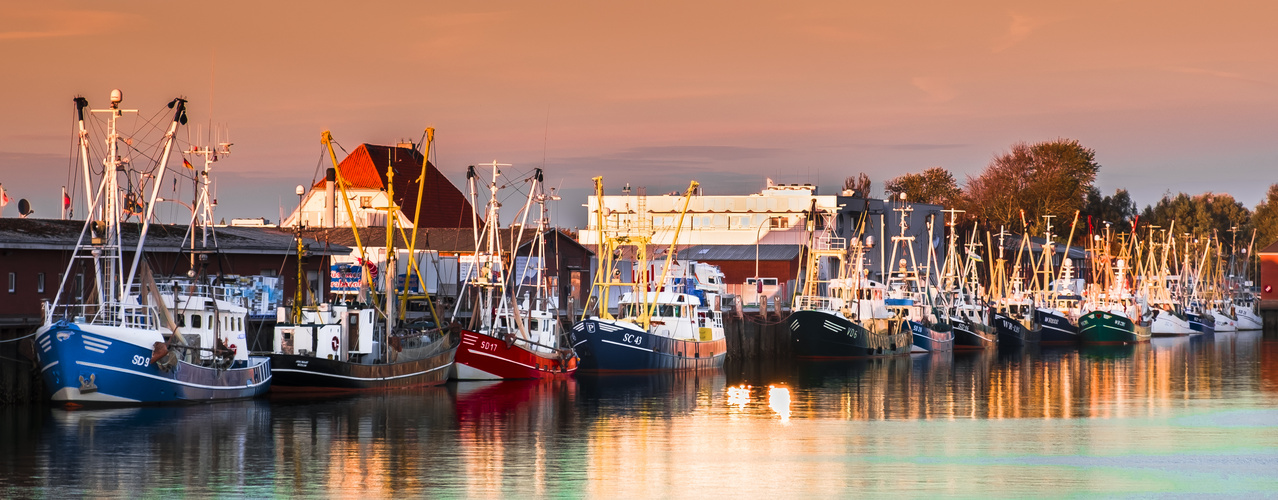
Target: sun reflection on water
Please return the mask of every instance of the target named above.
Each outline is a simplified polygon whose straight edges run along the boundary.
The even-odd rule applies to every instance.
[[[788,422],[791,413],[790,410],[791,398],[789,389],[785,387],[778,387],[770,384],[769,389],[769,407],[780,416],[782,422]]]
[[[731,386],[727,388],[727,397],[729,405],[734,405],[739,409],[744,409],[749,402],[750,398],[750,392],[751,386],[744,384],[740,386]]]

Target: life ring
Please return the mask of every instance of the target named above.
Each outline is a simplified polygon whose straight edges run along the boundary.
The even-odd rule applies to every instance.
[[[339,338],[335,336],[332,340],[332,343],[331,343],[333,351],[338,351],[340,346],[339,339]]]

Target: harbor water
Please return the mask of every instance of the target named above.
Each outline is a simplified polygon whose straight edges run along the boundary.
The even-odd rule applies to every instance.
[[[1155,340],[1134,346],[1024,349],[832,362],[729,363],[724,370],[636,376],[578,376],[572,380],[470,383],[324,399],[275,399],[170,407],[70,410],[35,405],[0,408],[0,498],[64,497],[141,498],[181,496],[454,497],[761,498],[879,496],[1013,497],[1089,495],[1118,496],[1272,496],[1278,494],[1278,335],[1242,332]]]

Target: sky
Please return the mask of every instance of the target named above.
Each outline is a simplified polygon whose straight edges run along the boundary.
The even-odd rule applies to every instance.
[[[73,96],[84,95],[94,107],[106,107],[111,88],[123,89],[125,105],[152,115],[177,95],[189,99],[190,133],[224,127],[233,143],[232,154],[216,164],[217,218],[263,217],[274,221],[295,205],[294,185],[312,183],[322,162],[319,134],[328,129],[344,148],[419,139],[427,126],[436,128],[435,162],[463,192],[466,166],[493,161],[510,164],[510,177],[543,166],[547,185],[561,193],[551,216],[562,227],[584,226],[592,176],[601,175],[610,194],[628,182],[655,194],[684,189],[695,178],[707,194],[746,194],[761,191],[768,177],[779,183],[813,183],[832,195],[846,177],[866,172],[880,191],[886,179],[940,165],[963,184],[1016,143],[1071,138],[1094,150],[1101,168],[1095,185],[1104,193],[1127,188],[1141,208],[1168,193],[1228,192],[1251,209],[1278,178],[1278,31],[1271,28],[1278,6],[1267,2],[1098,1],[710,2],[439,2],[425,1],[341,2],[171,2],[122,0],[106,3],[51,0],[0,5],[0,91],[8,119],[0,122],[0,182],[12,198],[28,198],[38,217],[57,217],[61,186],[73,183]],[[185,219],[176,203],[160,217]],[[14,204],[2,216],[17,216]]]

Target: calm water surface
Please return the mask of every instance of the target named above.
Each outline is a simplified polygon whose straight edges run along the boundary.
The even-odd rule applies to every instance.
[[[1201,337],[1160,339],[1138,346],[923,356],[853,362],[784,364],[767,368],[730,366],[725,371],[637,377],[588,377],[556,382],[459,383],[443,387],[317,401],[275,400],[179,407],[69,411],[38,407],[0,409],[0,497],[340,496],[399,497],[767,497],[880,495],[1012,497],[1089,495],[1124,496],[1276,496],[1278,486],[1278,336],[1243,332]]]

